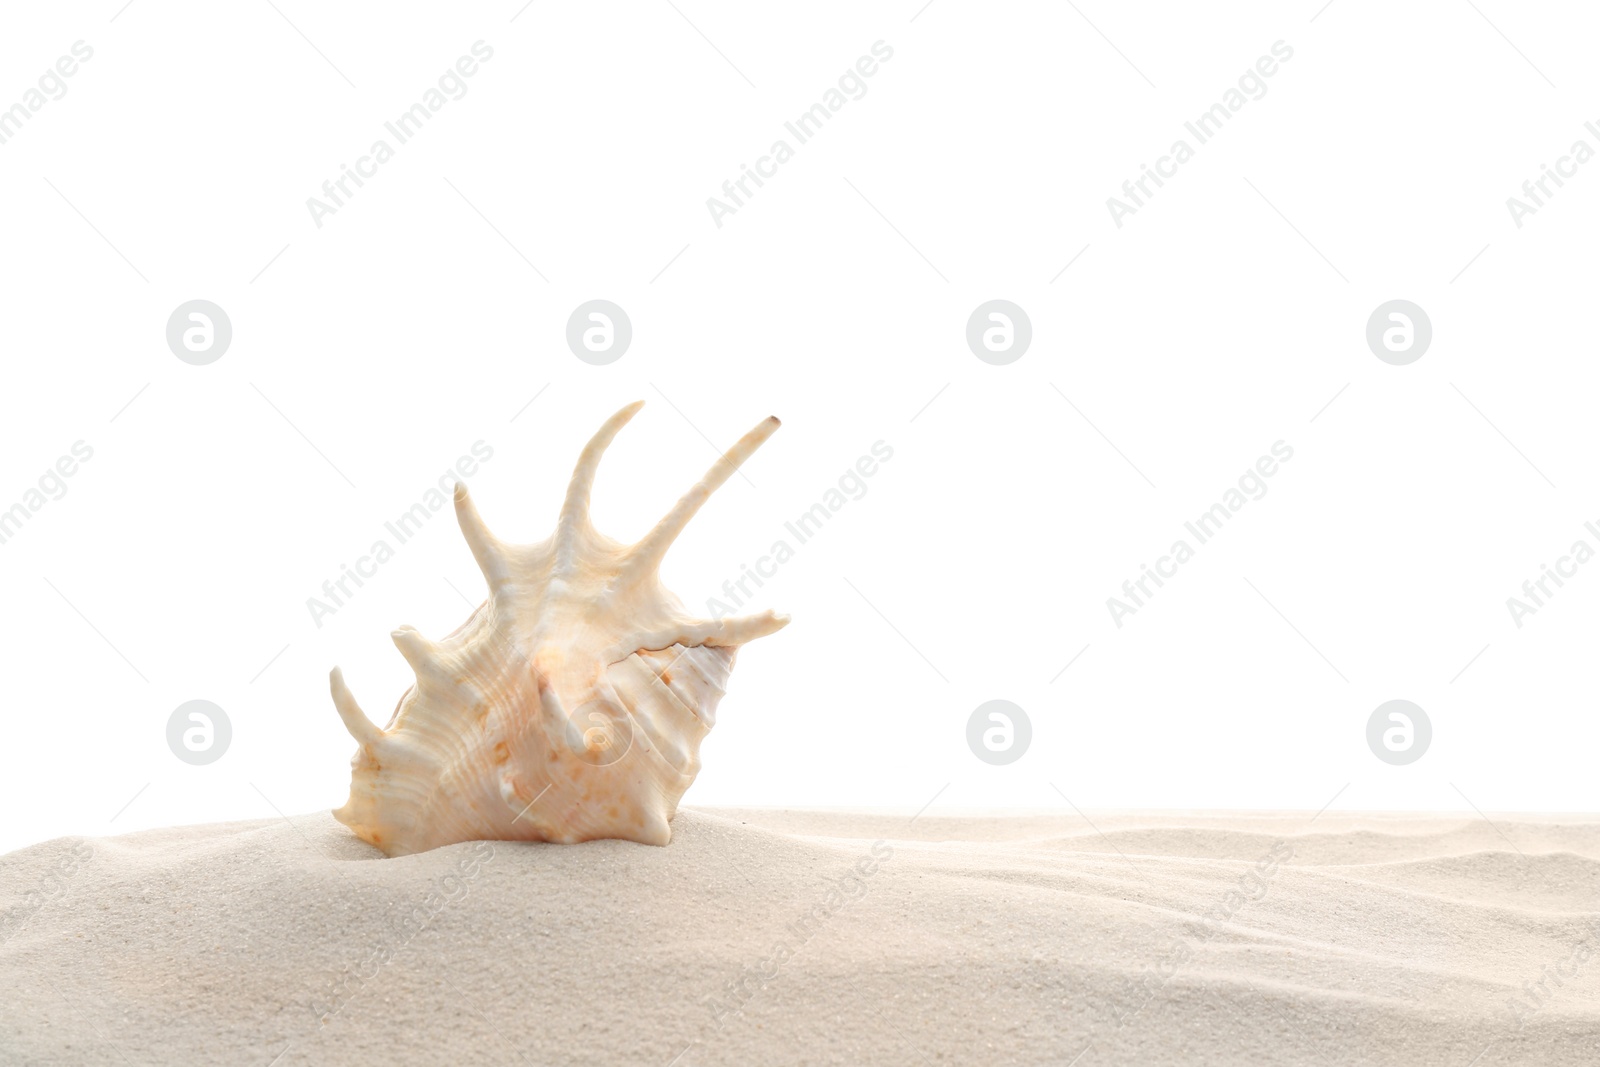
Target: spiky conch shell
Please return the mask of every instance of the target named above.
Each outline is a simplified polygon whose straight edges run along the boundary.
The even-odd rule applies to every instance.
[[[569,843],[609,837],[665,846],[677,804],[700,770],[699,745],[710,729],[739,645],[782,629],[789,619],[771,612],[713,620],[694,619],[658,579],[664,553],[702,505],[780,425],[773,416],[740,439],[641,541],[628,547],[597,532],[589,519],[589,500],[598,460],[617,433],[643,405],[640,400],[609,418],[580,454],[554,535],[529,547],[505,544],[489,532],[461,484],[453,496],[460,528],[488,584],[489,596],[454,633],[434,643],[410,626],[391,635],[416,674],[416,684],[403,695],[387,728],[380,729],[360,710],[337,667],[330,674],[334,705],[359,747],[352,761],[350,798],[334,817],[392,857],[468,840],[524,840]]]

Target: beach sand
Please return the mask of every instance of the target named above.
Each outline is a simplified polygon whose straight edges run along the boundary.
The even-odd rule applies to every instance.
[[[1600,820],[1594,817],[1136,813],[963,816],[719,809],[680,811],[671,845],[470,843],[391,860],[360,842],[327,814],[52,841],[0,857],[0,1064],[638,1064],[646,1067],[779,1064],[1376,1065],[1483,1067],[1600,1063],[1600,876]]]

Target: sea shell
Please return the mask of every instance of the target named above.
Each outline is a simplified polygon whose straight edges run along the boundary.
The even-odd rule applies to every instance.
[[[359,748],[353,759],[350,800],[333,814],[363,839],[395,857],[462,841],[485,839],[572,843],[609,837],[665,846],[677,804],[700,770],[699,745],[710,729],[739,645],[782,629],[789,618],[771,612],[713,620],[695,619],[660,582],[658,568],[668,548],[704,503],[779,426],[778,418],[767,418],[738,441],[641,541],[629,547],[597,532],[588,517],[591,488],[601,454],[644,403],[640,400],[608,418],[579,456],[554,535],[529,547],[505,544],[489,532],[461,484],[453,497],[460,528],[489,586],[490,595],[454,633],[434,643],[410,626],[391,633],[416,675],[416,684],[401,697],[389,725],[380,731],[359,708],[337,667],[330,674],[334,704]]]

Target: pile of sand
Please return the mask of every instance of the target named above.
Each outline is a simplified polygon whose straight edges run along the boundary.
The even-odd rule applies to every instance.
[[[1448,1067],[1600,1063],[1600,822],[1578,818],[1238,815],[1029,816],[960,818],[727,810],[680,812],[666,849],[610,841],[577,846],[472,843],[386,860],[324,814],[49,842],[0,858],[0,1064],[640,1064],[646,1067],[778,1064],[1436,1064]]]

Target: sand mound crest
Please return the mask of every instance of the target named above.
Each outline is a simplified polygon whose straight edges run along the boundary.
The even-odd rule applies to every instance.
[[[0,858],[0,977],[10,994],[0,1022],[0,1063],[428,1063],[481,1060],[611,1065],[1029,1063],[1127,1064],[1256,1063],[1592,1063],[1600,1049],[1600,962],[1578,958],[1600,933],[1573,904],[1595,888],[1600,826],[1574,818],[1480,821],[1377,816],[1282,814],[1093,814],[1097,831],[1075,814],[1008,817],[690,810],[680,813],[666,849],[611,841],[572,846],[477,841],[389,861],[323,814],[47,843]]]

